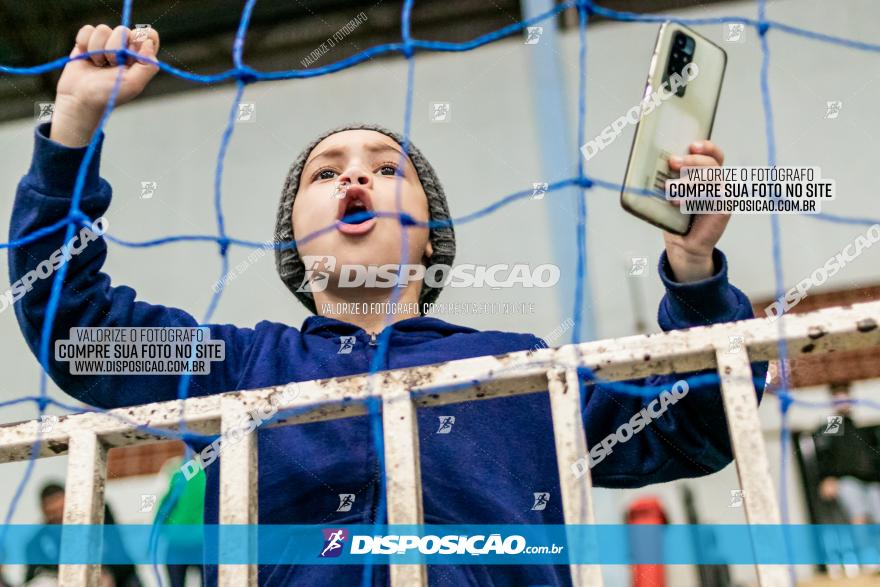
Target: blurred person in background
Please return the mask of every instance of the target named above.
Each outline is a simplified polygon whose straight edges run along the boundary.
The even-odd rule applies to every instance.
[[[44,485],[40,492],[40,503],[43,516],[43,522],[46,526],[42,527],[28,543],[26,549],[28,560],[45,560],[57,559],[60,551],[60,534],[49,526],[63,524],[65,493],[63,485],[53,482]],[[100,587],[140,587],[141,583],[132,564],[102,566]],[[29,587],[37,587],[57,585],[58,565],[41,563],[27,565],[24,583]],[[115,520],[109,507],[105,502],[104,525],[115,525]]]
[[[859,428],[852,418],[852,401],[849,382],[840,382],[831,384],[830,391],[835,412],[814,434],[819,474],[818,495],[827,511],[839,506],[848,523],[856,525],[880,524],[880,454],[877,447],[872,446],[873,435],[867,431]],[[870,537],[861,533],[855,539],[863,560],[876,560],[877,548]],[[874,572],[878,570],[878,564],[870,563],[863,566],[863,571]]]
[[[852,418],[852,402],[849,383],[836,383],[831,385],[831,394],[836,413],[815,432],[815,440],[820,474],[819,495],[825,501],[838,500],[852,524],[880,523],[880,456],[870,442],[871,435],[861,431]]]

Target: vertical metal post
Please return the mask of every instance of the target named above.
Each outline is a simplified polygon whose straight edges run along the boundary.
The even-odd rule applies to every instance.
[[[223,454],[220,460],[220,525],[252,526],[258,523],[258,468],[257,433],[246,429],[250,416],[238,396],[228,397],[221,398],[221,433],[224,439]],[[218,571],[218,582],[221,587],[257,587],[257,564],[220,564]],[[221,560],[228,560],[232,556],[238,556],[242,551],[240,530],[226,529],[220,527],[220,550]],[[248,528],[244,548],[251,557],[256,554],[256,534]]]
[[[401,388],[382,393],[382,416],[387,485],[388,524],[424,524],[423,507],[416,408],[407,389]],[[425,564],[390,565],[391,585],[395,587],[415,587],[427,585],[427,569]]]
[[[758,412],[758,405],[751,367],[747,350],[731,354],[727,348],[716,347],[716,356],[726,416],[740,484],[744,497],[744,505],[747,521],[750,525],[759,524],[781,524],[781,517],[770,471],[770,467]],[[785,565],[755,565],[761,587],[787,587],[791,585],[791,580]]]
[[[68,463],[64,505],[61,550],[62,560],[74,552],[80,553],[85,546],[89,560],[98,560],[102,552],[102,535],[101,528],[104,521],[104,490],[106,479],[107,449],[95,433],[88,430],[77,430],[70,435]],[[99,584],[101,564],[59,564],[59,586],[66,587],[95,586]],[[85,533],[86,543],[82,543],[84,537],[73,525],[90,525],[89,530]]]
[[[579,478],[571,467],[581,458],[586,457],[588,463],[588,449],[581,410],[580,386],[577,369],[553,369],[547,373],[557,461],[559,475],[565,525],[596,524],[592,500],[592,488],[591,473],[588,465],[579,469],[583,474]],[[578,587],[602,587],[603,581],[600,565],[570,564],[573,586]],[[570,540],[569,544],[580,541]]]

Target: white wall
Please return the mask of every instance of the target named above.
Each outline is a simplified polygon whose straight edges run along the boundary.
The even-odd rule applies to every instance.
[[[534,109],[530,48],[517,37],[465,54],[422,54],[417,57],[412,136],[442,177],[454,216],[467,214],[541,179],[539,128],[541,117]],[[109,213],[112,234],[134,241],[181,233],[214,234],[212,187],[219,141],[234,92],[226,85],[130,104],[114,114],[108,127],[101,172],[114,188],[114,202]],[[288,166],[311,136],[345,121],[370,121],[401,128],[406,73],[403,60],[381,58],[329,77],[250,86],[243,101],[256,103],[257,122],[237,125],[224,167],[223,200],[227,229],[233,236],[264,242],[272,233],[278,197]],[[880,126],[875,101],[880,63],[875,55],[821,44],[772,31],[770,76],[779,164],[821,166],[824,175],[837,180],[839,198],[825,209],[835,214],[880,216],[874,197],[876,131]],[[663,243],[659,232],[621,212],[614,192],[595,190],[589,194],[590,217],[588,242],[598,336],[611,337],[634,333],[629,287],[638,279],[643,289],[643,310],[652,326],[663,287],[655,275],[633,278],[626,275],[625,262],[631,255],[646,256],[655,264]],[[133,286],[143,300],[180,307],[201,318],[220,272],[215,245],[185,243],[143,250],[111,245],[106,268],[115,283]],[[638,101],[657,28],[653,25],[605,23],[590,27],[588,63],[588,139]],[[574,271],[574,250],[565,258],[554,247],[554,239],[575,226],[550,226],[547,211],[559,203],[551,195],[541,201],[523,200],[479,221],[456,226],[460,262],[558,262],[564,271]],[[759,90],[760,54],[753,29],[744,44],[724,43],[730,61],[713,138],[725,150],[729,165],[762,165],[768,158]],[[273,257],[268,254],[228,286],[213,321],[251,326],[264,318],[299,325],[307,314],[276,276]],[[766,297],[773,292],[769,217],[735,217],[721,244],[730,261],[730,280],[753,297]],[[535,302],[537,312],[530,316],[458,316],[448,320],[486,329],[529,331],[544,336],[571,315],[552,290],[492,290],[443,292],[440,302],[473,301]],[[865,229],[819,222],[805,217],[785,217],[782,221],[784,275],[788,287],[805,276]],[[830,34],[872,41],[880,7],[869,0],[851,0],[843,9],[836,3],[781,0],[770,5],[770,18]],[[4,373],[0,402],[37,391],[39,367],[22,340],[12,311],[0,312],[0,372]],[[0,126],[0,218],[4,236],[16,183],[29,166],[34,122],[24,120]],[[692,483],[706,522],[741,521],[741,511],[728,509],[729,490],[738,487],[733,468]],[[587,164],[589,174],[612,181],[621,181],[632,129]],[[824,286],[835,289],[876,282],[880,250],[870,250]],[[63,476],[65,459],[56,457],[39,465],[13,520],[30,523],[37,518],[36,488],[47,476]],[[567,32],[558,49],[565,75],[571,125],[576,119],[577,37]],[[602,522],[618,522],[621,508],[636,492],[600,492]],[[685,16],[755,15],[755,3],[747,2],[687,10]],[[675,521],[683,521],[675,483],[649,489],[663,499]],[[773,434],[776,402],[769,398],[762,407],[774,466],[778,466],[778,445]],[[5,465],[0,504],[7,504],[25,465]],[[429,122],[430,102],[451,102],[453,120],[446,125]],[[0,422],[33,418],[33,406],[16,406],[0,412]],[[842,100],[844,109],[837,120],[824,120],[826,100]],[[140,181],[158,181],[158,193],[150,200],[138,199]],[[108,494],[138,495],[128,483],[110,483]],[[799,495],[791,489],[793,520],[803,520]],[[230,267],[247,258],[249,249],[231,248]],[[699,30],[721,43],[722,26],[709,26]],[[137,521],[132,508],[118,507],[120,521]],[[809,428],[825,416],[811,413],[798,423]],[[616,584],[623,579],[620,570],[608,569]],[[52,397],[68,399],[50,383]]]

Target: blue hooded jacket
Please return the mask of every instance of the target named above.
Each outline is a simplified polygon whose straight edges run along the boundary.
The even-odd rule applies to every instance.
[[[425,524],[562,524],[563,518],[548,395],[537,393],[418,410]],[[367,416],[258,431],[260,524],[372,524],[378,501],[378,467]],[[357,326],[326,317],[311,316],[298,328],[265,320],[250,329],[226,324],[209,325],[211,338],[225,341],[225,361],[212,363],[210,375],[193,375],[188,394],[195,396],[281,385],[291,382],[367,373],[377,348],[370,336]],[[733,459],[719,388],[713,385],[695,389],[627,442],[620,444],[592,470],[594,484],[606,487],[636,487],[717,472]],[[51,339],[68,339],[70,327],[140,326],[194,327],[198,321],[184,310],[138,301],[132,287],[111,285],[111,278],[101,270],[108,249],[102,237],[71,258]],[[397,321],[391,328],[389,351],[382,369],[394,369],[529,349],[544,343],[534,335],[474,330],[427,316]],[[69,148],[48,139],[49,124],[37,126],[32,167],[19,183],[11,219],[10,239],[18,239],[63,219],[68,213],[74,182],[86,148]],[[660,304],[658,320],[663,331],[754,317],[748,297],[728,283],[725,256],[715,250],[715,276],[696,283],[675,283],[664,253],[658,270],[667,292]],[[51,359],[48,373],[64,392],[92,406],[111,408],[177,399],[178,375],[70,375],[69,364]],[[430,566],[431,585],[570,585],[567,566]],[[588,443],[594,445],[647,405],[650,399],[618,394],[590,386],[586,390],[585,424]],[[311,587],[358,584],[361,566],[320,566],[260,565],[259,585],[307,585]],[[52,279],[42,279],[14,305],[16,316],[28,345],[36,356]],[[10,279],[12,284],[62,245],[63,229],[9,252]],[[111,186],[98,175],[102,137],[85,179],[81,208],[92,220],[104,214],[111,202]],[[218,522],[219,464],[207,467],[205,523]],[[670,385],[682,375],[652,376],[635,384]],[[439,416],[456,417],[450,433],[437,434]],[[340,494],[356,495],[350,511],[338,513]],[[350,354],[339,354],[341,335],[357,339]],[[532,510],[535,492],[550,493],[544,510]],[[374,585],[387,584],[387,567],[374,568]],[[216,567],[206,567],[206,584],[216,584]],[[763,379],[767,363],[754,363],[754,375]]]

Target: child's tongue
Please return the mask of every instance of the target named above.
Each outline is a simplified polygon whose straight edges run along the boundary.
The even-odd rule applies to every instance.
[[[342,222],[349,224],[360,224],[373,217],[373,215],[362,202],[355,200],[346,209]]]

